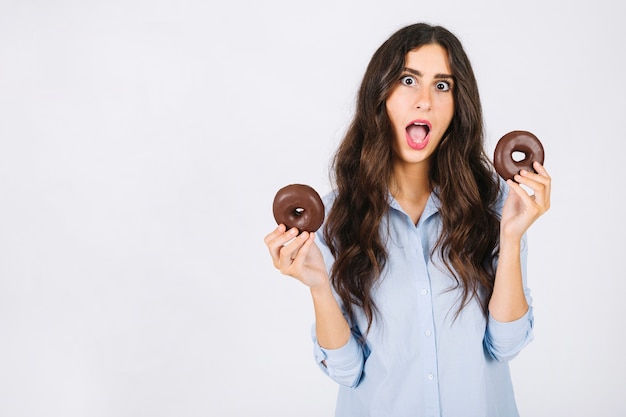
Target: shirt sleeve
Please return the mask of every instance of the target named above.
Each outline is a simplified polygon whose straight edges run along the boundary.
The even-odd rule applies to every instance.
[[[325,349],[320,346],[315,335],[315,325],[312,328],[312,336],[314,348],[314,356],[317,363],[321,370],[332,379],[339,384],[352,388],[356,387],[359,383],[363,372],[363,368],[365,360],[365,354],[364,349],[357,339],[357,337],[353,332],[352,336],[345,345],[337,349]]]
[[[509,361],[518,355],[520,351],[534,339],[533,330],[534,320],[532,300],[527,284],[526,272],[527,256],[527,237],[525,234],[522,239],[520,256],[522,272],[522,277],[525,296],[529,307],[525,315],[517,320],[510,322],[500,322],[489,315],[487,323],[487,328],[484,341],[485,350],[495,359],[499,361]]]
[[[360,342],[362,338],[359,330],[353,327],[351,337],[345,345],[337,349],[325,349],[320,346],[317,340],[315,330],[315,325],[312,325],[311,337],[313,341],[314,355],[315,361],[324,373],[339,384],[349,387],[356,387],[360,382],[366,357],[368,353],[367,347]],[[328,273],[330,273],[334,259],[325,241],[322,233],[318,233],[316,241],[321,251],[324,258]],[[331,193],[323,198],[324,204],[327,211],[332,205],[334,194]],[[333,291],[337,302],[341,304],[337,296]]]
[[[532,305],[524,316],[517,320],[510,322],[500,322],[496,320],[490,315],[488,319],[487,330],[484,343],[486,349],[493,358],[499,361],[509,361],[517,356],[522,349],[534,339],[533,332],[533,323],[534,319]]]

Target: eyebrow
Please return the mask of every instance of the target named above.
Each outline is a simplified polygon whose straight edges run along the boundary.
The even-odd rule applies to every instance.
[[[454,80],[454,76],[449,74],[441,73],[437,74],[435,74],[434,78],[437,79],[450,79]],[[419,77],[423,77],[423,74],[418,70],[417,70],[410,68],[406,67],[405,66],[404,71],[410,73]]]

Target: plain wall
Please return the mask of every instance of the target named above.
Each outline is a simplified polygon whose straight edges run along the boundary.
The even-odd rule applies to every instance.
[[[274,270],[262,238],[275,227],[270,205],[277,189],[292,182],[311,184],[322,194],[330,190],[327,165],[351,117],[356,91],[370,56],[382,41],[402,26],[419,21],[444,25],[460,37],[474,66],[481,92],[489,153],[503,134],[516,129],[531,130],[544,142],[546,166],[553,179],[552,209],[529,230],[529,281],[535,305],[535,340],[511,364],[519,408],[523,416],[625,416],[622,375],[626,374],[624,327],[626,278],[622,264],[626,252],[623,184],[625,67],[623,9],[616,0],[503,2],[499,1],[283,1],[215,2],[196,0],[62,1],[0,0],[0,417],[332,416],[337,387],[315,367],[309,335],[313,317],[307,288]]]

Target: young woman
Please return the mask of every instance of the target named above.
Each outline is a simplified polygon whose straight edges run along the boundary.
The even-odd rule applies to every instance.
[[[335,191],[324,198],[327,214],[322,236],[279,227],[264,238],[276,268],[309,286],[316,317],[313,335],[316,359],[322,370],[340,385],[335,415],[360,417],[443,416],[518,416],[507,362],[532,340],[533,313],[526,283],[526,230],[549,208],[551,179],[545,169],[535,161],[536,173],[524,171],[505,183],[495,173],[484,151],[482,112],[475,78],[469,61],[458,39],[443,27],[415,24],[397,31],[373,54],[359,90],[355,117],[333,160]]]

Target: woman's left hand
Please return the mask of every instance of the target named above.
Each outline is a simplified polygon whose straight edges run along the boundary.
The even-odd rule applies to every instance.
[[[534,162],[533,167],[537,173],[535,173],[523,170],[511,180],[507,180],[509,187],[509,194],[505,202],[502,213],[501,226],[501,235],[519,238],[523,235],[534,222],[549,209],[550,205],[551,179],[544,167],[539,162]],[[519,185],[524,185],[534,192],[530,194]]]

